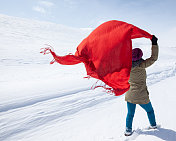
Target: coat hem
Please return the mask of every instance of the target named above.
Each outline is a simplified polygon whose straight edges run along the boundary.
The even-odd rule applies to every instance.
[[[127,100],[126,99],[124,100],[130,103],[137,104],[147,104],[151,101],[149,100],[141,102],[137,101]]]

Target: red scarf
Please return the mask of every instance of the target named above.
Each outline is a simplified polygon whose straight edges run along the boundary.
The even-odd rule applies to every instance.
[[[128,82],[130,75],[131,68],[132,64],[132,41],[131,39],[143,37],[152,39],[152,35],[143,30],[142,30],[135,26],[121,21],[112,20],[102,24],[98,27],[86,38],[81,42],[77,48],[75,55],[58,56],[49,48],[45,48],[41,53],[46,54],[47,49],[53,55],[54,59],[51,64],[55,62],[65,65],[72,65],[77,64],[83,62],[87,71],[87,75],[93,77],[102,81],[110,87],[104,87],[104,88],[114,93],[116,96],[121,95],[129,89],[130,85]]]

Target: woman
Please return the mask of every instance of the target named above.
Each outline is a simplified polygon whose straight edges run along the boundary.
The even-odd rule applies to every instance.
[[[146,68],[152,65],[158,58],[158,49],[157,40],[158,40],[153,34],[152,43],[152,50],[151,57],[145,60],[142,59],[143,54],[141,49],[137,48],[133,49],[132,52],[132,67],[130,75],[129,84],[130,82],[130,88],[128,92],[126,93],[125,97],[125,101],[127,101],[128,115],[127,113],[126,121],[126,125],[125,136],[128,136],[132,134],[132,124],[136,106],[136,104],[139,104],[147,113],[150,124],[150,126],[149,128],[153,129],[157,128],[156,124],[154,111],[149,98],[149,93],[147,89],[146,82],[146,72],[145,68]]]

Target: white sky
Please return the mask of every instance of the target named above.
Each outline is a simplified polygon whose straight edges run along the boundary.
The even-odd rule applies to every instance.
[[[176,33],[176,0],[0,0],[0,13],[12,16],[34,19],[45,21],[48,21],[73,27],[90,28],[95,28],[100,24],[105,21],[112,20],[119,20],[127,22],[135,25],[147,31],[152,34],[154,34],[160,38],[164,42],[160,42],[164,45],[176,46],[176,41],[174,37]]]

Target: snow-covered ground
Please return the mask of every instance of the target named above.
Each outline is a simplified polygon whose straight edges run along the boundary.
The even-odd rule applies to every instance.
[[[160,126],[157,130],[146,130],[149,124],[146,113],[138,106],[136,110],[133,126],[135,131],[132,137],[125,137],[123,134],[125,127],[125,120],[127,111],[124,96],[117,97],[107,94],[101,89],[91,90],[91,86],[97,81],[93,79],[89,80],[82,78],[87,75],[83,64],[71,66],[63,66],[56,63],[52,65],[48,64],[52,59],[51,55],[40,55],[40,48],[45,47],[44,44],[48,44],[52,45],[58,54],[63,55],[70,53],[74,53],[78,44],[91,32],[91,29],[76,29],[52,23],[31,20],[12,17],[4,15],[0,15],[0,75],[0,140],[3,141],[89,141],[119,141],[123,140],[150,141],[160,141],[164,140],[171,141],[176,141],[176,123],[175,119],[176,115],[176,97],[175,93],[176,73],[176,47],[160,46],[160,55],[158,60],[154,65],[147,69],[148,78],[147,81],[151,101],[155,111],[157,122]],[[133,42],[133,46],[139,46],[144,50],[146,59],[150,54],[150,41],[144,42],[147,39],[140,39]]]

